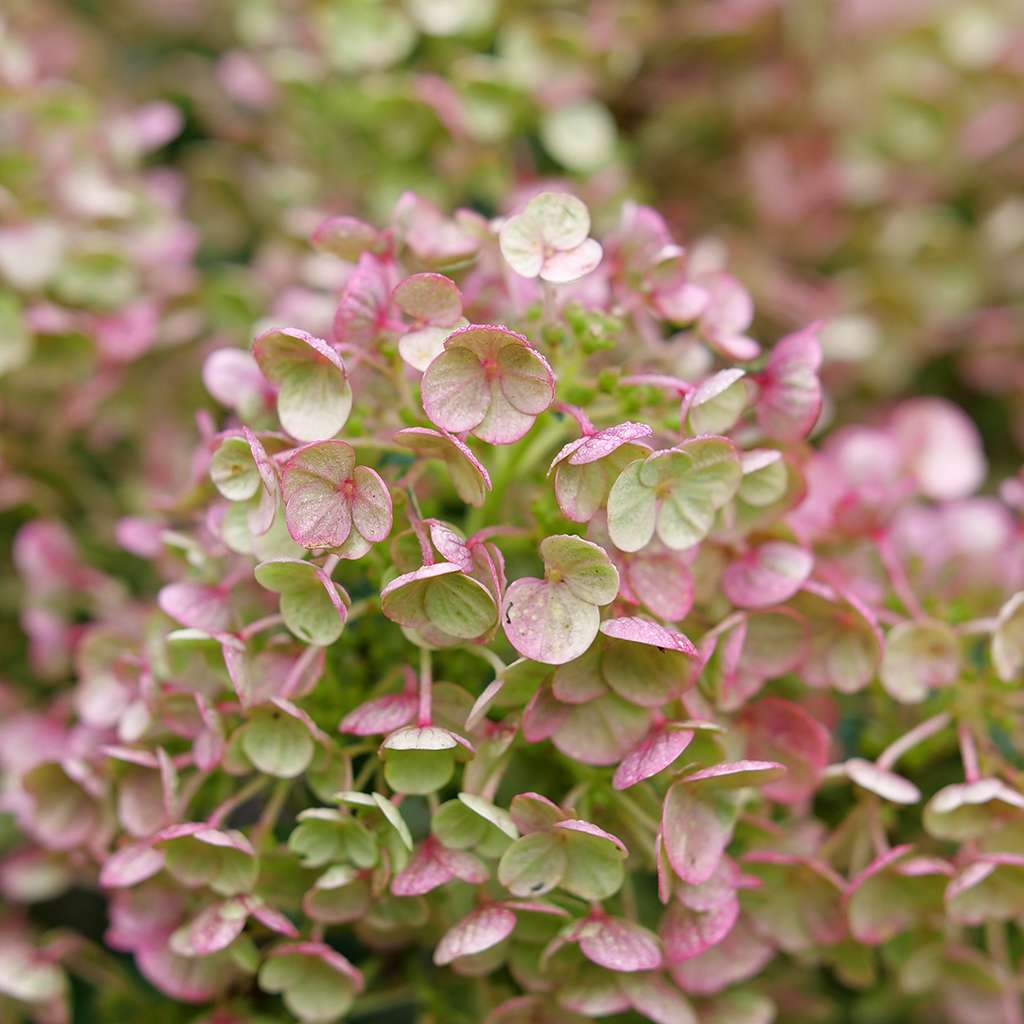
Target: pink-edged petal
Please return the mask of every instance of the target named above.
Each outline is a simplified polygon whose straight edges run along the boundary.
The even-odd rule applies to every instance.
[[[781,779],[763,787],[765,797],[784,803],[798,803],[812,795],[816,791],[827,765],[831,739],[829,730],[799,705],[781,698],[767,697],[747,706],[741,714],[740,723],[748,738],[747,753],[752,758],[783,763],[788,771]]]
[[[384,540],[392,529],[392,503],[390,493],[386,484],[377,472],[370,468],[358,465],[353,471],[354,492],[351,509],[351,513],[354,526],[367,541],[374,543]]]
[[[587,238],[579,245],[572,249],[552,253],[544,259],[539,273],[540,279],[553,283],[566,283],[578,280],[590,273],[600,264],[603,256],[602,246],[595,239]]]
[[[638,617],[623,616],[603,621],[600,627],[601,633],[611,638],[654,647],[667,651],[671,650],[693,657],[698,656],[698,651],[689,639],[682,634],[646,619]]]
[[[772,349],[764,369],[759,377],[760,392],[757,403],[757,417],[759,425],[766,435],[780,441],[795,441],[807,436],[817,421],[822,404],[822,389],[818,374],[822,359],[821,347],[817,336],[818,328],[816,324],[783,339]]]
[[[585,465],[606,457],[627,443],[633,443],[647,437],[651,436],[653,432],[651,427],[643,423],[625,422],[615,426],[602,429],[586,437],[579,439],[572,451],[568,453],[568,462],[573,465]]]
[[[370,253],[364,252],[359,258],[355,271],[349,277],[334,318],[333,327],[335,340],[360,346],[371,346],[386,325],[391,286],[391,279],[386,265]]]
[[[510,814],[515,825],[523,835],[546,830],[558,822],[566,820],[567,816],[565,811],[549,799],[537,793],[525,792],[514,796],[510,805]]]
[[[624,857],[628,855],[628,849],[619,838],[594,824],[580,819],[566,818],[554,823],[553,828],[574,832],[606,840],[614,845]]]
[[[362,736],[386,734],[411,722],[415,715],[418,701],[415,694],[401,693],[383,696],[363,703],[345,716],[338,727],[341,732]]]
[[[668,621],[679,621],[689,613],[694,601],[694,579],[689,567],[682,563],[678,554],[666,551],[663,555],[655,551],[644,550],[627,558],[623,574],[625,582],[635,599],[656,615]]]
[[[692,740],[694,733],[685,729],[658,727],[648,734],[639,746],[633,749],[621,762],[617,768],[613,778],[613,787],[618,790],[626,789],[657,774],[673,763],[683,752]]]
[[[391,891],[394,896],[414,896],[423,895],[448,882],[454,877],[453,873],[438,855],[441,844],[431,835],[419,845],[405,867],[392,880]]]
[[[246,898],[246,901],[250,915],[266,928],[274,933],[292,938],[297,938],[299,934],[298,930],[289,918],[268,906],[258,897]]]
[[[412,275],[399,283],[392,293],[392,300],[405,315],[421,323],[442,327],[454,327],[462,316],[463,307],[461,294],[455,282],[441,274],[427,272]]]
[[[567,585],[550,583],[544,580],[525,578],[513,582],[507,590],[502,608],[501,619],[507,639],[522,656],[547,664],[558,665],[566,663],[583,654],[596,637],[600,623],[600,614],[597,607],[575,596]]]
[[[974,422],[957,406],[946,400],[938,398],[917,398],[899,405],[893,417],[891,428],[922,494],[936,500],[951,500],[968,497],[975,492],[985,478],[987,467],[980,436]]]
[[[107,858],[100,873],[100,884],[105,888],[124,888],[136,885],[158,873],[164,866],[164,855],[162,851],[153,848],[150,843],[140,842],[121,847]]]
[[[196,917],[173,933],[169,943],[171,950],[179,956],[190,957],[208,956],[226,948],[243,932],[248,916],[248,907],[243,899],[233,898],[204,908]]]
[[[582,930],[579,941],[580,949],[589,960],[599,966],[618,972],[632,972],[658,969],[662,964],[662,955],[658,937],[645,928],[633,922],[618,918],[600,918],[587,922]]]
[[[491,390],[483,365],[473,352],[463,348],[448,348],[432,361],[425,371],[421,383],[421,393],[424,410],[431,421],[438,426],[453,433],[471,430],[479,425],[486,415],[491,404]]]
[[[685,992],[695,995],[712,995],[731,985],[756,975],[774,956],[774,948],[756,934],[746,921],[740,918],[724,939],[698,956],[670,967],[670,972],[677,985]]]
[[[198,629],[208,633],[226,632],[230,625],[230,613],[227,597],[221,589],[189,582],[167,584],[159,593],[158,600],[161,610],[187,628]]]
[[[161,941],[141,946],[135,950],[135,961],[141,975],[164,995],[180,1002],[195,1004],[209,1001],[227,989],[235,979],[235,972],[230,969],[230,961],[201,958],[187,958],[176,955]]]
[[[277,411],[282,425],[287,432],[301,441],[311,442],[332,437],[345,425],[352,407],[352,393],[348,384],[347,373],[341,357],[324,341],[305,332],[291,328],[272,328],[259,336],[254,343],[253,354],[264,375],[277,389]]]
[[[564,724],[571,710],[570,706],[557,700],[548,686],[540,686],[523,711],[522,730],[524,739],[530,743],[538,743],[551,738]]]
[[[628,997],[633,1009],[652,1024],[698,1024],[698,1019],[694,1010],[688,1001],[669,980],[660,974],[654,973],[630,974],[619,982],[621,988]]]
[[[593,701],[570,709],[552,737],[555,746],[564,754],[585,764],[604,766],[618,763],[646,734],[650,721],[650,711],[626,702],[612,692]]]
[[[731,837],[733,820],[732,814],[712,803],[699,797],[685,783],[677,782],[669,790],[663,807],[662,830],[664,848],[673,870],[685,882],[696,885],[709,879],[717,868]]]
[[[307,445],[297,450],[284,466],[282,485],[286,523],[292,538],[305,547],[337,547],[344,543],[351,531],[354,485],[345,487],[352,477],[355,466],[355,452],[345,441],[327,441]]]
[[[732,929],[739,915],[739,903],[734,894],[730,899],[724,900],[709,908],[698,910],[676,901],[669,906],[662,918],[660,931],[668,964],[677,964],[698,956],[724,939]]]
[[[475,910],[453,926],[441,939],[434,951],[434,963],[441,967],[458,958],[477,954],[493,947],[509,936],[515,927],[516,917],[510,909],[496,905],[488,905]]]
[[[809,576],[814,564],[814,556],[806,549],[782,541],[771,541],[752,549],[729,565],[722,576],[722,589],[728,599],[735,605],[742,608],[761,608],[785,602],[800,589]]]
[[[683,778],[684,783],[706,790],[721,790],[764,785],[783,777],[786,771],[785,766],[774,761],[743,760],[734,762],[725,762],[690,773]]]
[[[893,772],[881,768],[872,762],[859,758],[852,758],[845,762],[844,767],[847,775],[858,786],[892,803],[911,805],[921,800],[920,790],[909,780]]]
[[[497,364],[503,396],[516,410],[527,415],[536,416],[548,408],[554,398],[555,388],[554,375],[546,360],[539,352],[525,345],[507,344],[497,354]]]
[[[370,224],[350,216],[332,216],[320,223],[309,238],[315,248],[332,254],[350,262],[356,262],[365,251],[375,248],[380,241],[380,232]]]

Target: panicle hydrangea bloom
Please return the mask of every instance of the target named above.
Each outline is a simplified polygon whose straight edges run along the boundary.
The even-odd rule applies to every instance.
[[[884,992],[893,1013],[914,1001],[952,1022],[1015,1022],[1021,986],[1010,959],[1024,910],[1024,799],[1017,691],[1024,667],[1024,565],[1018,480],[985,495],[986,457],[971,420],[941,398],[900,402],[872,422],[831,430],[819,376],[822,356],[815,324],[777,340],[752,329],[741,284],[709,279],[690,266],[655,211],[631,206],[583,275],[523,275],[526,242],[563,267],[556,239],[579,201],[550,190],[495,222],[465,211],[450,217],[406,194],[383,229],[347,217],[317,230],[345,277],[333,319],[262,325],[249,352],[223,347],[209,355],[203,377],[224,410],[202,430],[187,491],[166,508],[163,528],[123,523],[122,544],[148,558],[164,581],[155,608],[133,605],[55,523],[33,521],[18,534],[16,564],[40,635],[39,662],[74,665],[70,695],[36,707],[3,690],[2,799],[21,836],[0,862],[0,886],[15,907],[86,887],[107,899],[106,946],[131,955],[145,980],[172,1000],[211,1006],[212,1020],[245,1019],[273,999],[298,1021],[331,1022],[379,997],[418,1002],[397,980],[424,946],[431,950],[454,1019],[500,1022],[587,1019],[628,1011],[658,1023],[784,1020],[826,984]],[[83,949],[64,932],[34,943],[16,916],[2,938],[4,998],[58,1020]],[[628,249],[632,228],[668,251],[669,263]],[[46,641],[48,616],[78,609],[74,627]],[[428,345],[407,340],[426,326],[439,332]],[[510,249],[508,223],[530,218]]]

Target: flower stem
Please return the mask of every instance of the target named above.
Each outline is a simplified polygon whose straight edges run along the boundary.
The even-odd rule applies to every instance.
[[[431,651],[426,648],[420,648],[420,655],[418,726],[423,727],[431,726],[432,718],[432,670]]]
[[[887,747],[877,759],[876,763],[880,768],[889,769],[905,753],[917,745],[944,729],[951,722],[951,716],[947,713],[943,712],[928,719],[916,726]]]
[[[961,722],[958,727],[958,737],[966,783],[972,783],[978,780],[980,775],[976,743],[968,725]]]

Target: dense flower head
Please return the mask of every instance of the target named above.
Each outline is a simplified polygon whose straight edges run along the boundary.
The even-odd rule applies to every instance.
[[[986,457],[971,421],[942,398],[907,400],[869,424],[830,430],[817,324],[780,339],[752,335],[737,288],[673,260],[678,247],[654,211],[630,206],[603,249],[577,196],[545,190],[512,218],[460,223],[406,194],[381,230],[351,219],[320,226],[313,242],[351,269],[331,324],[262,325],[249,352],[221,347],[208,354],[203,378],[222,411],[201,425],[191,479],[167,526],[124,523],[125,546],[150,560],[163,582],[154,606],[130,606],[118,583],[89,564],[60,524],[40,519],[23,526],[14,548],[40,670],[75,673],[74,689],[47,705],[10,704],[0,735],[4,801],[21,837],[0,863],[0,886],[15,906],[84,886],[108,900],[108,946],[132,955],[145,981],[175,1001],[247,1008],[275,998],[295,1020],[327,1023],[359,1009],[425,945],[458,1007],[479,976],[493,979],[476,1021],[584,1019],[629,1011],[658,1023],[786,1020],[814,969],[855,990],[890,976],[893,1005],[917,997],[958,1023],[975,989],[986,1007],[1017,1003],[1005,929],[1024,915],[1024,794],[1020,788],[1016,690],[1024,664],[1024,555],[1013,486],[983,497]],[[3,996],[36,1009],[60,1007],[82,955],[60,935],[35,948],[16,919],[2,946],[16,971]],[[427,239],[446,245],[461,231],[459,258],[425,271]],[[436,233],[418,237],[413,225],[435,217]]]
[[[1022,445],[1020,142],[1021,27],[1015,3],[748,3],[561,2],[556,11],[514,0],[228,2],[213,19],[203,2],[15,3],[0,18],[0,516],[13,567],[0,589],[0,639],[22,634],[0,677],[0,1019],[235,1022],[429,1017],[461,1024],[615,1020],[723,1024],[857,1019],[1020,1024],[1024,816],[1019,686],[1024,673],[1024,485],[1013,464]]]

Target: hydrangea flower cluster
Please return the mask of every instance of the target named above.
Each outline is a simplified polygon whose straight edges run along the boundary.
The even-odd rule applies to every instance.
[[[406,193],[384,229],[343,215],[318,226],[312,244],[336,260],[345,283],[325,338],[290,323],[262,328],[249,351],[224,347],[209,354],[202,377],[224,410],[199,438],[188,486],[158,522],[123,524],[122,540],[165,576],[156,610],[132,604],[51,523],[33,522],[18,535],[17,556],[30,607],[42,615],[84,592],[92,620],[74,640],[75,689],[40,709],[8,695],[0,745],[4,802],[22,838],[0,863],[0,887],[12,904],[30,906],[72,888],[104,894],[107,948],[130,954],[141,977],[174,1002],[203,1005],[206,1024],[275,1019],[328,1022],[405,1005],[450,1021],[520,1024],[625,1015],[662,1024],[744,1024],[828,1017],[835,987],[872,993],[880,1020],[919,1011],[959,1024],[1020,1022],[1019,921],[1024,918],[1024,801],[1019,687],[1024,667],[1024,551],[1019,478],[982,497],[987,461],[972,421],[944,399],[912,398],[866,424],[827,429],[817,324],[776,340],[757,336],[748,292],[729,274],[694,265],[654,210],[632,204],[596,239],[587,206],[568,193],[540,190],[495,222],[466,209],[449,215]],[[65,930],[33,937],[14,914],[0,938],[0,992],[41,1021],[66,1020],[70,974],[101,980],[124,1013],[134,986],[99,947]]]

